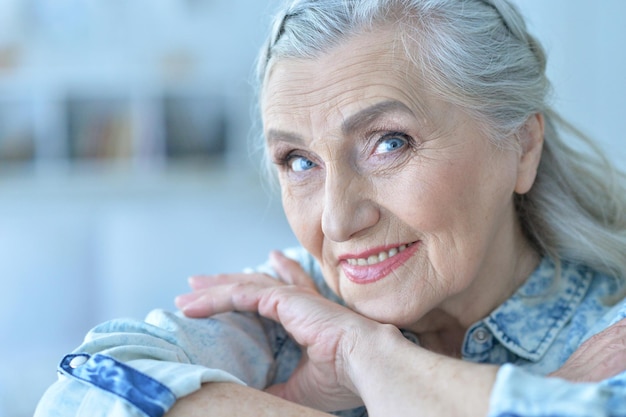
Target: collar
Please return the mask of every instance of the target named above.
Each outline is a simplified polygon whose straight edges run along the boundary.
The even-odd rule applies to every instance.
[[[506,301],[482,321],[506,348],[520,357],[535,362],[541,359],[554,341],[560,331],[570,319],[588,290],[593,274],[586,267],[565,261],[560,261],[560,269],[550,257],[544,257],[537,268],[523,285]]]

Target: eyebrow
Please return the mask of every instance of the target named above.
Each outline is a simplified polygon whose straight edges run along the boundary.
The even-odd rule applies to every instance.
[[[371,124],[384,115],[395,112],[401,112],[414,115],[414,112],[406,105],[400,101],[392,100],[386,100],[367,107],[348,117],[342,124],[341,129],[344,134],[362,129]],[[271,129],[266,133],[266,138],[269,142],[276,141],[284,141],[299,144],[304,144],[303,138],[296,134],[281,130]]]
[[[362,129],[367,126],[373,123],[378,119],[386,114],[398,112],[406,113],[415,116],[412,110],[402,102],[394,100],[387,100],[372,105],[348,117],[342,124],[342,132],[345,134]]]
[[[304,145],[304,141],[302,137],[296,134],[290,132],[274,129],[269,129],[265,136],[267,142],[288,142],[296,144],[301,146]]]

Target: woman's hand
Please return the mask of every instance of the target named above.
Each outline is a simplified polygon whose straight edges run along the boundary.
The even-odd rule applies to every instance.
[[[626,318],[622,320],[585,341],[572,355],[560,369],[550,375],[576,382],[597,382],[611,377],[618,374],[626,369]]]
[[[302,269],[298,263],[275,251],[270,257],[271,263],[281,280],[262,274],[224,274],[212,276],[196,276],[189,280],[194,292],[180,296],[176,300],[177,305],[188,317],[205,317],[228,311],[257,312],[261,315],[281,323],[303,350],[303,357],[296,370],[286,383],[269,387],[266,391],[288,400],[325,411],[352,408],[362,405],[362,401],[356,393],[356,389],[349,379],[347,367],[348,352],[361,336],[373,333],[381,325],[322,297],[317,291],[311,279]]]
[[[302,361],[286,383],[267,388],[267,391],[287,400],[320,410],[331,411],[366,405],[370,416],[408,415],[420,410],[423,415],[465,416],[486,415],[489,394],[497,373],[497,367],[460,361],[422,349],[405,339],[397,328],[378,323],[326,299],[318,294],[311,280],[297,263],[277,253],[272,253],[271,260],[280,280],[261,274],[237,274],[195,277],[190,282],[194,292],[178,297],[177,304],[187,316],[204,317],[227,311],[257,312],[261,315],[281,323],[303,350]]]

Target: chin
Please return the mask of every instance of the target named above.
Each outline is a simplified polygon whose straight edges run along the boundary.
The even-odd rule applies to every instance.
[[[400,328],[405,328],[411,326],[418,321],[420,314],[414,311],[408,311],[404,310],[400,311],[393,307],[388,309],[381,308],[379,299],[366,302],[356,303],[353,310],[370,319],[383,324],[390,324]],[[372,303],[377,305],[371,306]]]

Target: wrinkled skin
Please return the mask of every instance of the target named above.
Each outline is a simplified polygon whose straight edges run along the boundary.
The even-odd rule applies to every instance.
[[[626,370],[626,318],[622,320],[601,332],[593,336],[583,343],[572,355],[560,369],[550,375],[569,380],[575,382],[597,382],[612,377]]]
[[[367,335],[361,333],[376,329],[380,325],[346,308],[336,305],[316,293],[314,284],[297,263],[275,251],[270,258],[273,266],[280,276],[280,280],[259,274],[224,274],[212,276],[196,276],[189,279],[193,292],[178,297],[176,303],[189,317],[205,317],[222,312],[233,311],[257,312],[266,317],[280,322],[306,351],[297,370],[286,383],[269,387],[266,391],[290,401],[321,410],[331,410],[355,407],[362,404],[346,366],[346,357],[354,344],[367,339]],[[586,341],[553,376],[576,382],[596,382],[618,374],[626,369],[626,319],[623,320]]]
[[[327,285],[346,302],[346,308],[320,297],[306,273],[295,263],[276,253],[270,257],[280,280],[260,274],[229,274],[191,278],[192,293],[177,298],[177,305],[190,317],[204,317],[227,311],[254,312],[281,323],[305,352],[297,370],[284,385],[268,387],[267,391],[294,402],[323,410],[353,408],[389,389],[366,406],[388,407],[391,397],[417,401],[416,405],[428,415],[484,415],[497,367],[451,362],[448,357],[458,355],[465,330],[511,296],[535,269],[540,258],[523,234],[513,205],[514,195],[527,193],[533,185],[543,145],[543,116],[532,115],[517,135],[506,138],[508,146],[495,146],[482,124],[463,111],[431,95],[391,30],[358,35],[315,59],[278,61],[269,70],[261,104],[268,151],[277,168],[285,214],[299,242],[318,261]],[[623,325],[585,345],[556,375],[575,380],[586,378],[590,356],[620,361],[619,349],[604,350],[607,339],[619,347]],[[414,366],[409,377],[400,374],[405,368],[399,367],[393,382],[376,386],[366,380],[390,363],[372,362],[388,355],[389,350],[402,351],[402,366]],[[442,401],[435,388],[459,382],[458,401]],[[397,328],[409,329],[419,336],[421,347],[408,346]],[[600,379],[608,370],[604,368],[592,375]],[[429,375],[430,381],[419,380],[421,375]]]
[[[281,323],[292,336],[304,349],[305,353],[297,370],[285,384],[269,387],[267,391],[288,400],[321,410],[333,410],[361,406],[362,402],[346,373],[344,356],[348,354],[355,331],[364,332],[381,325],[334,303],[318,294],[312,281],[297,263],[277,253],[271,255],[272,264],[281,277],[280,281],[261,274],[224,274],[213,276],[198,276],[190,278],[190,283],[195,292],[177,297],[176,303],[189,317],[205,317],[228,311],[238,311],[257,312],[263,316]]]

